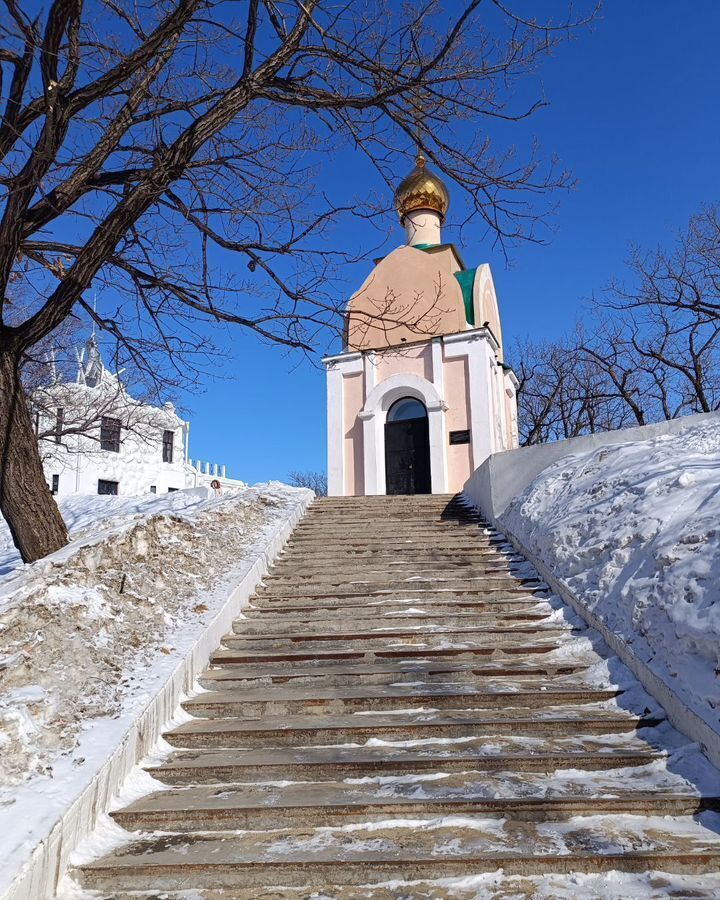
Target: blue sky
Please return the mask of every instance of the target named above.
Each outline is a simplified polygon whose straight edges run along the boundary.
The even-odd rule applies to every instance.
[[[520,151],[534,135],[545,153],[556,153],[577,179],[576,190],[558,195],[559,207],[547,245],[514,248],[509,263],[482,233],[465,228],[461,249],[467,266],[490,261],[498,291],[506,344],[517,338],[551,338],[564,332],[583,311],[583,301],[615,275],[623,275],[626,252],[632,242],[650,247],[668,242],[702,203],[718,200],[718,161],[720,157],[720,118],[718,114],[720,3],[710,0],[683,3],[676,0],[607,0],[598,22],[559,49],[526,88],[530,97],[540,81],[551,105],[512,132]],[[229,357],[216,376],[205,379],[204,392],[182,398],[191,419],[191,456],[227,464],[233,475],[251,481],[286,478],[289,470],[325,470],[325,381],[322,366],[262,343],[236,329],[220,338]],[[349,156],[339,161],[330,158],[324,178],[336,189],[351,180],[355,194],[386,189]],[[337,244],[355,245],[358,225],[349,220],[333,234]],[[372,265],[371,260],[348,274],[348,291]],[[400,226],[391,229],[385,251],[403,242]],[[355,165],[357,178],[347,179],[348,166]],[[458,240],[451,227],[444,231],[445,239]]]

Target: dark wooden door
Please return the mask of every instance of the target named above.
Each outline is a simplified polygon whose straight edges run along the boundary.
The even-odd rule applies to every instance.
[[[424,417],[385,423],[385,434],[386,490],[388,494],[426,494],[431,493],[430,457],[428,419]]]

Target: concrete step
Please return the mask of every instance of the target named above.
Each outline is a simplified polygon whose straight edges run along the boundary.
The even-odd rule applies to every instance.
[[[396,517],[370,517],[367,521],[350,526],[346,517],[341,517],[338,521],[322,523],[318,521],[313,527],[305,526],[298,526],[291,536],[292,540],[302,540],[310,533],[329,532],[333,538],[340,540],[346,539],[348,535],[371,541],[376,534],[387,534],[400,542],[421,534],[436,534],[443,532],[454,539],[471,540],[479,545],[506,543],[506,539],[503,534],[476,521],[470,521],[460,525],[435,519],[428,521],[413,523],[412,517],[402,514]]]
[[[376,606],[386,607],[402,603],[410,603],[414,605],[434,603],[486,605],[496,609],[495,602],[538,602],[547,597],[548,591],[546,587],[523,586],[509,589],[505,588],[481,591],[476,590],[408,588],[403,590],[362,590],[339,592],[312,592],[307,588],[297,591],[272,592],[265,588],[259,588],[260,593],[256,592],[251,599],[251,605],[255,608],[272,608],[276,611],[290,610],[294,608],[321,605],[326,607],[347,605],[354,606],[360,604],[371,609]]]
[[[402,551],[395,551],[378,548],[374,550],[357,548],[351,552],[345,551],[334,557],[329,556],[326,549],[312,550],[287,550],[277,557],[276,565],[289,565],[316,566],[320,569],[335,567],[339,564],[358,567],[365,565],[372,567],[383,565],[414,567],[426,569],[483,564],[489,561],[500,560],[515,564],[525,562],[521,557],[506,550],[492,550],[466,551],[450,549],[444,550],[439,548],[435,550],[412,548]]]
[[[309,551],[324,550],[329,555],[336,555],[345,551],[352,552],[355,547],[363,551],[377,548],[400,553],[407,549],[428,549],[444,551],[459,551],[472,544],[473,548],[500,548],[508,546],[503,539],[479,539],[467,532],[439,535],[421,535],[403,534],[400,526],[394,534],[382,535],[376,533],[364,536],[346,536],[339,531],[326,535],[314,535],[291,537],[287,544],[287,550]]]
[[[268,588],[278,588],[283,586],[300,587],[311,585],[328,589],[358,585],[391,587],[411,584],[445,586],[457,583],[491,585],[499,583],[513,586],[517,584],[538,581],[537,577],[523,574],[516,576],[508,566],[499,565],[464,569],[453,568],[443,572],[432,570],[419,571],[412,566],[406,569],[396,568],[388,568],[378,571],[336,571],[328,570],[312,574],[307,571],[297,571],[280,568],[264,576],[263,583]]]
[[[649,832],[639,830],[635,816],[578,818],[559,830],[535,823],[508,822],[502,825],[475,817],[459,823],[440,820],[354,829],[351,833],[332,827],[317,833],[304,828],[263,833],[148,836],[83,867],[81,875],[85,887],[112,891],[146,889],[151,882],[155,890],[222,888],[233,889],[233,898],[286,898],[283,888],[266,893],[270,884],[302,887],[301,897],[356,899],[361,895],[336,892],[335,886],[389,883],[393,898],[457,897],[463,882],[446,894],[419,893],[398,882],[470,876],[497,871],[498,892],[508,876],[555,873],[642,872],[653,870],[680,873],[714,873],[720,864],[720,844],[717,837],[688,818],[648,819]],[[392,896],[372,888],[361,896],[380,900]]]
[[[458,624],[448,623],[434,623],[423,620],[394,618],[389,621],[370,621],[366,628],[364,623],[347,619],[335,621],[332,628],[328,628],[326,623],[314,623],[312,628],[304,628],[290,622],[280,629],[252,628],[249,623],[243,627],[243,620],[233,623],[233,632],[222,639],[229,646],[238,646],[238,640],[256,648],[261,643],[271,643],[273,647],[296,645],[301,642],[336,642],[340,640],[356,642],[389,638],[422,638],[440,635],[453,636],[476,636],[492,634],[534,634],[545,635],[549,632],[568,632],[572,626],[553,620],[546,622],[546,616],[531,618],[523,617],[514,619],[502,617],[478,622],[463,621]]]
[[[498,667],[501,671],[510,672],[520,667],[534,666],[548,672],[561,673],[597,662],[597,657],[584,649],[567,656],[567,644],[559,648],[554,642],[535,642],[526,644],[526,652],[516,646],[466,649],[450,647],[428,648],[409,647],[371,652],[347,650],[343,653],[317,651],[310,655],[299,651],[293,654],[282,652],[274,655],[250,654],[246,651],[220,647],[212,656],[212,663],[222,665],[248,665],[248,656],[253,657],[252,666],[257,672],[278,673],[289,678],[296,672],[312,670],[327,672],[338,666],[355,670],[362,666],[369,667],[374,671],[389,671],[391,666],[410,672],[430,666],[439,667]],[[284,664],[289,657],[292,667]],[[282,665],[277,664],[278,660],[284,661]]]
[[[403,598],[385,599],[385,595],[377,595],[363,603],[361,597],[331,598],[315,598],[311,601],[299,602],[253,599],[243,612],[250,618],[267,619],[278,619],[286,616],[290,619],[304,617],[330,619],[337,615],[365,617],[369,614],[384,618],[400,614],[409,609],[418,609],[430,615],[480,614],[491,612],[502,614],[515,612],[545,610],[549,608],[549,604],[542,596],[525,593],[508,598],[496,599],[482,599],[470,598],[464,595],[457,599],[445,594],[438,598],[424,596]]]
[[[344,534],[340,525],[335,530],[333,538],[352,545],[352,555],[385,555],[397,558],[406,554],[416,554],[421,549],[431,558],[431,554],[460,556],[465,552],[472,558],[502,554],[514,554],[518,551],[502,536],[489,536],[478,530],[470,532],[466,529],[446,532],[449,546],[435,534],[425,541],[430,547],[420,548],[414,546],[421,536],[405,530],[400,524],[394,530],[394,534],[384,535],[381,540],[376,537],[376,532],[371,528],[365,536]],[[320,557],[322,550],[322,543],[319,538],[312,542],[308,540],[309,535],[304,535],[300,546],[293,547],[291,536],[281,553],[282,558],[287,554],[305,552],[316,552]],[[460,541],[463,546],[457,546]],[[312,543],[317,545],[314,549]]]
[[[383,519],[382,523],[374,520],[352,523],[344,518],[333,521],[297,526],[290,539],[296,542],[315,540],[321,537],[328,537],[334,542],[376,540],[379,536],[386,537],[399,543],[411,540],[426,540],[443,543],[446,539],[451,542],[462,541],[469,545],[478,542],[478,546],[493,546],[508,545],[504,534],[487,529],[482,522],[464,522],[438,521],[421,525],[408,520],[404,517]]]
[[[363,598],[369,602],[374,599],[386,600],[403,599],[460,599],[468,596],[477,600],[510,599],[514,597],[526,597],[540,593],[547,594],[547,588],[541,583],[523,583],[506,586],[496,582],[491,586],[483,587],[480,583],[466,584],[458,583],[441,587],[427,583],[421,585],[417,583],[404,582],[400,585],[351,585],[341,588],[314,588],[308,585],[296,586],[259,586],[252,600],[257,605],[265,600],[272,602],[280,602],[286,607],[289,601],[321,598],[325,600],[332,599]]]
[[[382,523],[371,519],[363,521],[352,521],[344,517],[339,517],[335,520],[308,522],[297,526],[292,535],[293,540],[300,540],[312,537],[329,536],[334,539],[344,540],[355,539],[362,540],[380,535],[402,540],[409,538],[427,537],[442,540],[444,535],[456,539],[463,539],[469,542],[477,535],[487,542],[503,542],[504,536],[499,533],[489,531],[480,521],[466,522],[451,521],[415,522],[404,517],[383,519]]]
[[[387,509],[384,515],[378,516],[376,511],[371,511],[359,509],[309,509],[297,527],[306,527],[309,523],[316,522],[324,523],[329,521],[352,522],[366,522],[378,521],[383,524],[389,520],[396,519],[405,523],[410,527],[415,523],[426,526],[438,523],[453,523],[483,520],[479,513],[469,511],[456,507],[452,508],[437,506],[431,509],[423,508],[411,509],[406,507],[394,509]]]
[[[475,772],[500,771],[552,773],[559,769],[595,771],[648,765],[665,757],[647,748],[643,742],[628,738],[628,746],[599,750],[589,741],[579,738],[535,740],[530,751],[527,740],[496,736],[491,746],[480,740],[459,742],[455,744],[429,743],[412,746],[385,744],[381,746],[336,746],[309,748],[246,750],[206,749],[173,753],[159,765],[148,766],[147,771],[153,778],[170,785],[249,783],[260,782],[337,780],[343,778],[398,775],[432,772]]]
[[[349,616],[339,610],[337,618],[328,618],[326,614],[308,615],[292,615],[288,613],[271,616],[258,616],[249,611],[246,618],[238,619],[233,623],[233,631],[239,635],[254,636],[278,635],[301,632],[345,633],[353,628],[361,631],[398,628],[449,628],[469,626],[480,628],[487,626],[539,623],[544,621],[554,613],[549,605],[545,610],[516,611],[500,614],[467,612],[454,614],[434,615],[409,606],[392,615],[368,615],[368,610],[362,610],[362,615]]]
[[[518,565],[514,565],[499,557],[489,557],[484,561],[479,563],[468,560],[463,563],[455,562],[444,564],[436,563],[420,563],[400,561],[395,563],[387,562],[381,564],[362,560],[354,563],[346,560],[342,566],[343,579],[360,576],[364,580],[371,580],[393,576],[411,577],[416,574],[426,577],[441,579],[458,576],[481,577],[488,573],[499,573],[509,574],[520,569]],[[289,563],[281,561],[269,569],[267,577],[318,578],[326,581],[329,577],[337,577],[338,561],[330,561],[324,566],[296,561]]]
[[[471,772],[451,773],[353,779],[337,781],[177,786],[149,794],[110,815],[126,830],[185,832],[194,830],[267,829],[297,825],[312,826],[384,820],[392,816],[482,816],[542,823],[580,815],[630,814],[652,816],[680,816],[720,809],[719,796],[703,797],[674,785],[677,779],[669,778],[667,787],[656,787],[646,774],[646,766],[623,769],[629,784],[618,796],[616,770],[583,771],[564,770],[562,779],[549,779],[545,772]]]
[[[534,646],[545,650],[555,648],[573,633],[567,628],[548,626],[505,628],[497,627],[483,629],[449,629],[423,632],[395,631],[369,633],[319,635],[310,633],[291,637],[252,638],[231,634],[222,638],[222,646],[260,655],[264,654],[269,659],[280,654],[315,654],[325,657],[330,653],[341,654],[373,653],[382,657],[399,653],[407,655],[410,650],[421,656],[436,651],[459,654],[477,651],[530,652],[527,648]]]
[[[621,692],[614,688],[600,689],[582,686],[554,687],[545,681],[536,685],[498,686],[442,683],[438,684],[402,684],[387,686],[304,687],[283,686],[246,689],[241,692],[229,689],[203,692],[182,702],[183,709],[195,717],[218,718],[245,716],[255,718],[284,715],[324,715],[351,712],[387,711],[422,706],[438,709],[502,708],[506,711],[539,709],[549,705],[558,706],[595,703],[615,698]]]
[[[624,733],[658,724],[658,720],[649,715],[639,716],[619,710],[598,709],[592,706],[579,706],[556,709],[550,707],[525,715],[513,711],[472,709],[439,711],[410,707],[403,712],[310,716],[266,716],[261,721],[242,718],[198,719],[180,725],[165,734],[165,738],[173,747],[258,748],[298,746],[317,746],[336,743],[353,743],[376,739],[396,741],[491,736],[499,734],[524,735],[534,737],[539,735],[598,734]]]
[[[575,660],[555,663],[544,662],[545,657],[513,657],[502,662],[454,661],[416,661],[412,660],[338,663],[333,660],[326,662],[314,660],[288,667],[256,663],[249,665],[235,662],[237,654],[229,650],[218,650],[213,655],[213,665],[200,676],[200,684],[207,689],[243,689],[254,684],[308,684],[319,683],[328,685],[383,684],[448,681],[471,683],[483,682],[487,679],[504,680],[509,678],[527,681],[532,678],[546,678],[581,673],[592,663]]]
[[[465,641],[460,644],[421,645],[411,644],[388,648],[386,642],[374,647],[330,647],[326,645],[319,649],[312,647],[284,651],[259,648],[249,649],[246,644],[234,649],[229,645],[223,649],[234,651],[234,661],[241,663],[262,663],[276,665],[282,663],[293,665],[310,661],[381,661],[409,659],[420,660],[446,659],[451,660],[490,658],[497,661],[516,656],[526,656],[532,654],[547,654],[558,649],[558,640],[532,638],[534,639],[519,643],[505,642],[498,639],[483,643]]]
[[[491,585],[487,580],[452,582],[448,580],[434,582],[413,580],[364,584],[358,581],[345,584],[327,584],[308,582],[299,584],[268,582],[258,587],[253,598],[253,603],[266,601],[284,603],[294,598],[334,599],[363,598],[369,604],[374,599],[439,599],[458,599],[469,596],[477,600],[505,599],[539,593],[547,594],[547,588],[539,583],[529,583],[497,579]]]
[[[323,570],[342,562],[343,567],[366,569],[387,566],[408,568],[412,567],[426,569],[456,567],[465,567],[495,563],[519,564],[526,562],[519,555],[504,549],[491,549],[470,553],[451,548],[443,549],[439,548],[435,551],[411,552],[402,552],[381,550],[369,551],[359,551],[352,554],[339,553],[336,557],[329,556],[326,551],[317,550],[310,553],[303,550],[288,550],[276,558],[274,565],[281,566],[293,565],[317,568]]]

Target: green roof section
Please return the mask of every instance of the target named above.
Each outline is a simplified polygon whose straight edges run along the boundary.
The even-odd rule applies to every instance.
[[[421,243],[419,244],[412,244],[411,246],[415,249],[425,250],[433,248],[441,245],[437,244],[427,243]]]
[[[462,293],[465,310],[466,322],[474,327],[475,321],[473,298],[473,288],[477,267],[456,272],[454,275],[460,286]]]

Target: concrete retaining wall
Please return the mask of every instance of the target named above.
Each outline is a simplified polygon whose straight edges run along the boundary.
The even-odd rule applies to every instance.
[[[644,426],[600,433],[497,453],[492,455],[473,473],[464,486],[464,493],[489,520],[494,521],[502,514],[513,499],[524,491],[541,472],[559,460],[569,456],[611,445],[651,439],[659,436],[679,434],[688,428],[710,419],[720,420],[720,411],[680,418]]]
[[[67,868],[69,856],[81,841],[92,832],[100,814],[108,811],[111,799],[140,760],[149,754],[161,736],[164,724],[172,718],[183,696],[191,692],[196,679],[208,665],[211,653],[219,646],[222,637],[231,630],[233,622],[286,542],[297,522],[301,519],[313,497],[309,491],[302,496],[289,514],[270,534],[264,547],[237,572],[227,598],[192,648],[179,663],[168,679],[133,723],[120,744],[101,766],[94,777],[34,851],[29,863],[17,875],[2,900],[45,900],[54,896],[58,882]]]

